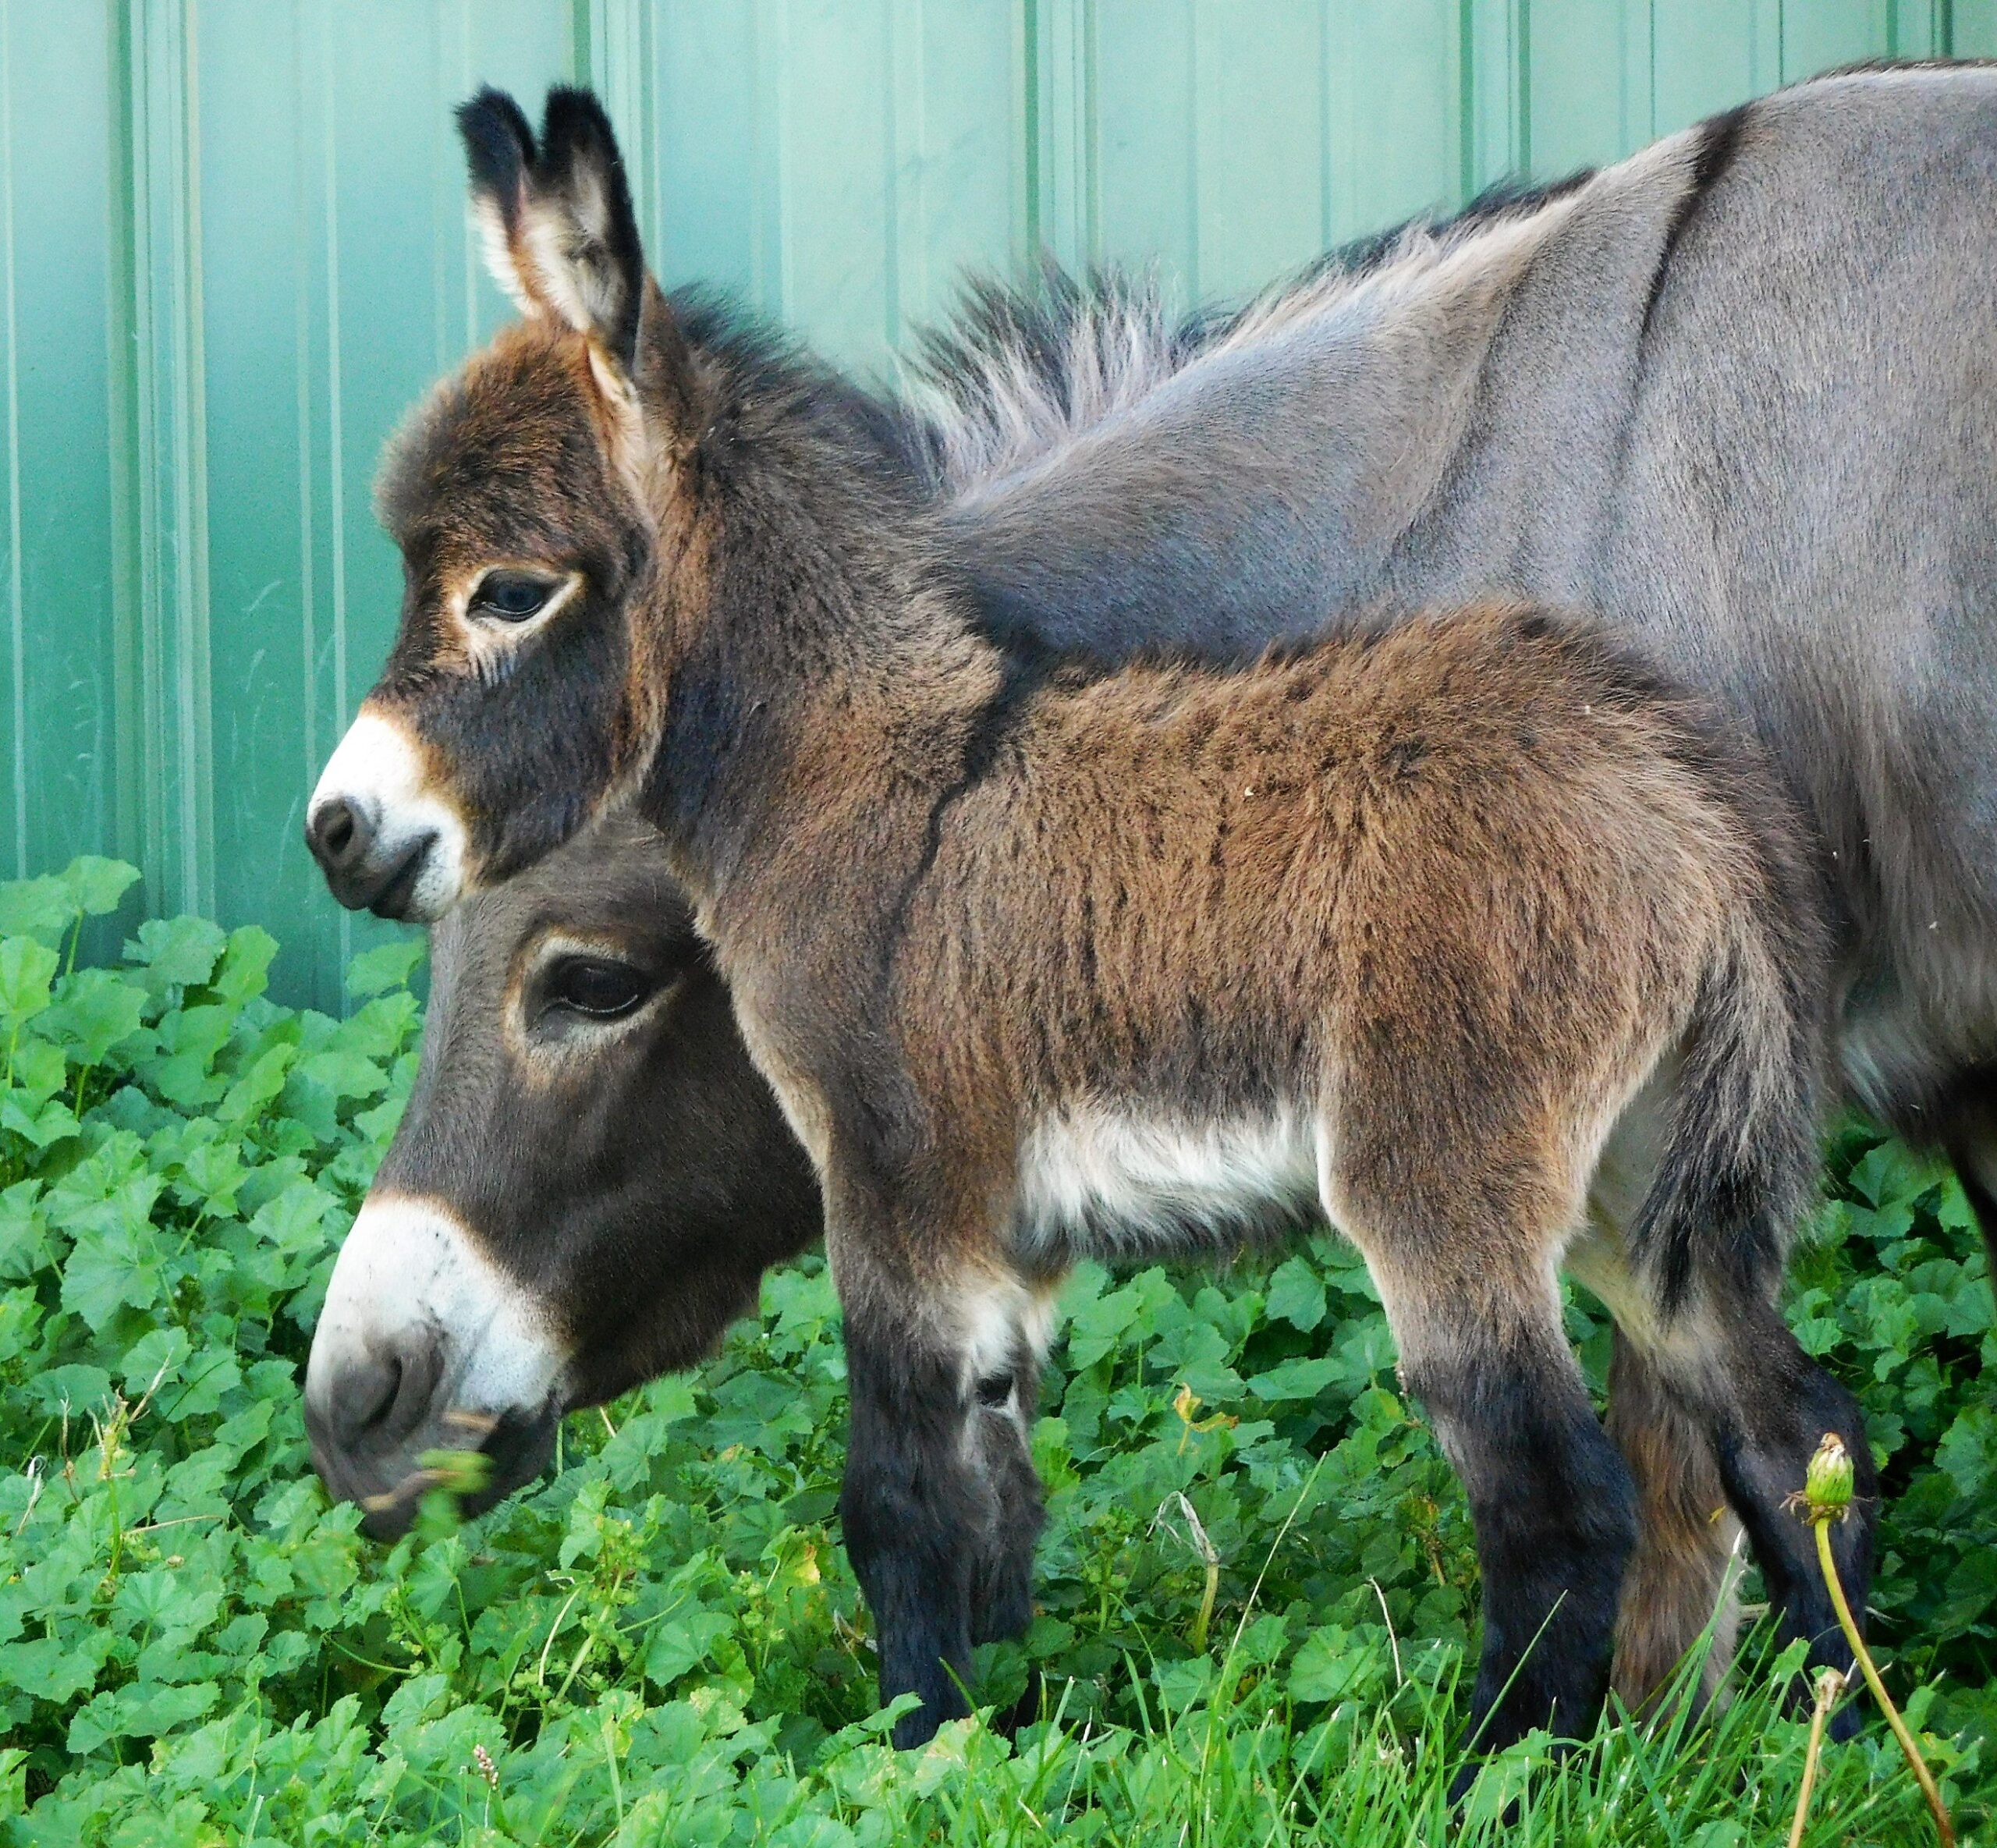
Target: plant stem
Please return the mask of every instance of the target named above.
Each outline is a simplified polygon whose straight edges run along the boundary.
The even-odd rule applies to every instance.
[[[1828,1516],[1812,1518],[1821,1568],[1843,1629],[1868,1685],[1883,1711],[1928,1804],[1943,1848],[1956,1848],[1956,1837],[1939,1790],[1902,1718],[1885,1688],[1854,1620],[1839,1577],[1830,1541]]]
[[[1210,1623],[1216,1599],[1219,1574],[1219,1562],[1216,1558],[1206,1562],[1203,1598],[1193,1629],[1191,1647],[1194,1655],[1203,1655],[1206,1648]]]
[[[1829,1716],[1846,1682],[1844,1676],[1836,1669],[1825,1669],[1819,1676],[1808,1737],[1804,1772],[1787,1848],[1801,1848],[1810,1801],[1812,1794]]]

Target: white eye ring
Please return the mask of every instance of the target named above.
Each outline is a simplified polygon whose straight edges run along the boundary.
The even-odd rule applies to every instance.
[[[467,601],[467,612],[475,619],[514,624],[528,622],[541,614],[563,588],[566,580],[532,572],[500,566],[486,572],[474,587]]]
[[[494,564],[482,569],[458,594],[456,609],[463,626],[470,658],[481,678],[489,680],[504,676],[510,664],[513,647],[547,623],[578,594],[583,583],[583,574],[576,570],[559,575],[537,565]],[[513,578],[550,587],[537,607],[516,614],[497,608],[481,608],[480,600],[488,585],[499,578]]]

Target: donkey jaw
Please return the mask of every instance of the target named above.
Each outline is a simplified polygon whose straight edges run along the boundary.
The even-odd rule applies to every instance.
[[[407,729],[395,718],[364,705],[327,764],[308,806],[305,838],[336,899],[350,909],[368,909],[385,917],[411,921],[434,922],[447,913],[466,890],[467,831],[455,807],[431,787],[421,751]]]
[[[527,1290],[481,1253],[468,1227],[440,1202],[392,1196],[368,1200],[338,1257],[312,1346],[306,1378],[305,1413],[315,1467],[333,1497],[360,1502],[371,1532],[388,1538],[406,1528],[425,1491],[440,1479],[425,1455],[439,1450],[481,1451],[488,1460],[489,1475],[476,1493],[463,1498],[470,1513],[488,1507],[538,1473],[567,1400],[568,1344]]]

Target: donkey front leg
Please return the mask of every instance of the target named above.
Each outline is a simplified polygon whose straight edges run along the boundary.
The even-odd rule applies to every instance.
[[[850,1287],[850,1264],[842,1277],[851,1412],[850,1449],[841,1506],[846,1545],[875,1620],[882,1701],[912,1690],[923,1704],[896,1722],[894,1742],[903,1747],[925,1743],[944,1721],[965,1715],[972,1645],[1022,1634],[1030,1619],[1033,1546],[1043,1520],[1040,1489],[1027,1446],[1044,1322],[1030,1291],[1009,1279],[925,1286],[873,1272],[863,1287]]]
[[[1483,1644],[1472,1703],[1472,1742],[1482,1750],[1501,1750],[1536,1726],[1576,1736],[1592,1726],[1608,1692],[1620,1587],[1637,1537],[1636,1495],[1627,1466],[1597,1419],[1563,1330],[1552,1267],[1506,1239],[1398,1237],[1353,1231],[1380,1289],[1398,1346],[1404,1385],[1422,1401],[1468,1496],[1483,1582]]]

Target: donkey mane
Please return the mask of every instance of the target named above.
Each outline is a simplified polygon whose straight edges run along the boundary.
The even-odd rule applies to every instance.
[[[1421,214],[1329,250],[1243,303],[1201,305],[1180,316],[1172,313],[1155,272],[1100,265],[1077,275],[1045,255],[1030,278],[1016,284],[991,274],[970,277],[949,319],[917,331],[914,350],[904,363],[894,413],[905,424],[906,444],[938,500],[963,505],[1014,474],[1060,456],[1088,432],[1138,405],[1168,381],[1211,352],[1249,344],[1302,317],[1327,309],[1361,283],[1421,271],[1481,232],[1530,215],[1577,192],[1595,175],[1587,168],[1551,183],[1533,185],[1513,176],[1493,183],[1452,215]]]

